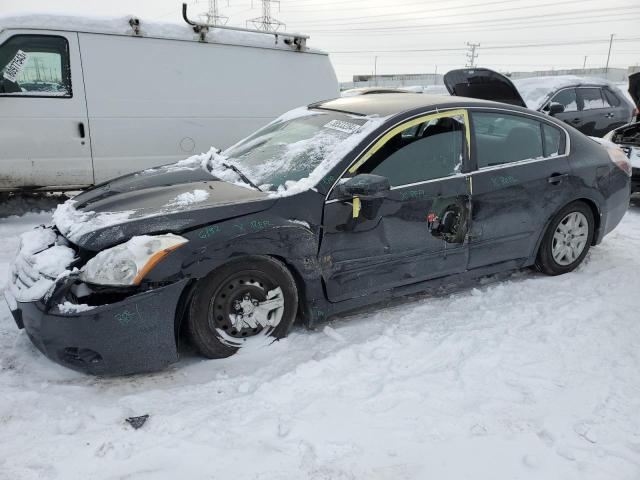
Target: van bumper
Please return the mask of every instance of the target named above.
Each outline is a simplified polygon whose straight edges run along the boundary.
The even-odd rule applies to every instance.
[[[48,358],[68,368],[95,375],[121,375],[157,371],[178,360],[175,324],[175,313],[182,292],[188,280],[184,280],[173,284],[130,296],[118,302],[72,313],[62,313],[56,308],[51,310],[42,300],[26,303],[13,301],[8,297],[7,302],[18,327],[23,328],[34,345]]]

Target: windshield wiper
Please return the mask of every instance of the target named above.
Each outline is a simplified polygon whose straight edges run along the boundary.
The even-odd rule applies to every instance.
[[[240,178],[242,180],[249,185],[259,191],[261,191],[261,189],[242,173],[239,168],[232,164],[222,163],[222,166],[228,169],[230,169],[234,171]]]

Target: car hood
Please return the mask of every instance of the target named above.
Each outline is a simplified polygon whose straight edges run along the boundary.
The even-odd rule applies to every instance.
[[[454,96],[460,96],[480,99],[500,102],[520,106],[526,108],[526,105],[517,89],[510,79],[503,75],[490,69],[482,68],[471,68],[469,69],[462,69],[452,70],[446,73],[443,79],[446,87],[450,94]]]
[[[210,223],[265,210],[278,200],[260,191],[220,180],[198,166],[188,168],[171,165],[152,169],[118,178],[90,189],[59,206],[54,214],[54,224],[65,237],[84,250],[99,251],[138,235],[170,232],[177,233]]]

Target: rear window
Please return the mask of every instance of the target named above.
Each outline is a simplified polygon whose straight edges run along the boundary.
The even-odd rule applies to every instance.
[[[602,91],[607,102],[610,106],[616,107],[620,105],[620,100],[617,96],[617,95],[607,89],[603,89]]]
[[[583,110],[589,110],[596,109],[605,108],[605,105],[602,96],[600,88],[580,88],[579,93],[581,97],[583,105]]]
[[[478,168],[489,167],[530,159],[542,158],[544,156],[541,123],[533,119],[516,115],[500,113],[474,112],[473,118]]]
[[[545,157],[549,157],[559,155],[561,151],[562,145],[561,138],[562,140],[561,130],[548,124],[542,124],[543,132],[543,138],[544,142],[543,148]]]

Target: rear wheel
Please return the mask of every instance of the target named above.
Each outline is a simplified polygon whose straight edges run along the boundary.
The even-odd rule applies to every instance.
[[[268,336],[276,339],[285,337],[295,320],[298,302],[298,295],[294,279],[284,264],[270,257],[252,256],[235,260],[221,267],[200,281],[196,288],[189,312],[188,325],[191,338],[198,350],[205,356],[211,358],[223,358],[234,354],[253,337]]]
[[[581,263],[587,254],[593,239],[594,231],[594,218],[590,207],[583,202],[578,201],[570,204],[563,208],[552,220],[546,232],[539,250],[535,266],[541,271],[549,275],[558,275],[572,271]]]

